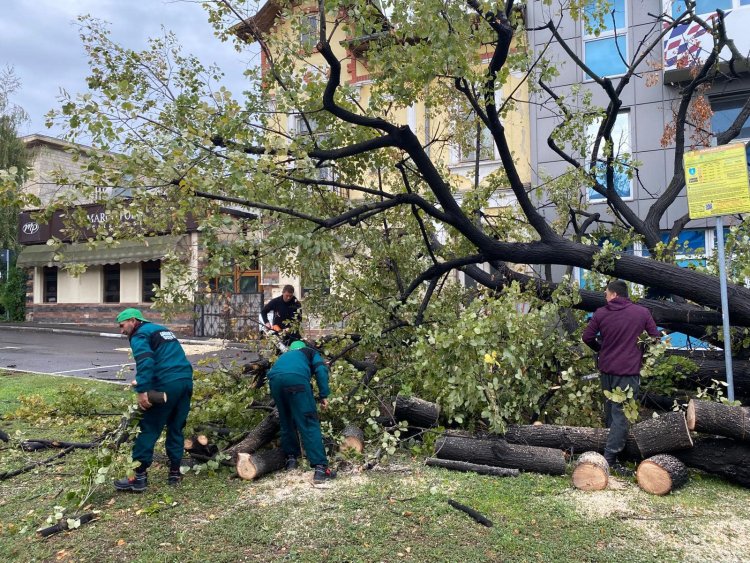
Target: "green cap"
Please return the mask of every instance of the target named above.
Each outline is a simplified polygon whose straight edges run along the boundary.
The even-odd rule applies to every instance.
[[[297,341],[292,342],[290,346],[289,345],[289,350],[298,350],[306,347],[306,345],[304,341],[300,340],[295,340]]]
[[[139,320],[143,322],[148,322],[143,316],[140,310],[135,308],[127,308],[120,313],[117,317],[117,324],[133,318]]]

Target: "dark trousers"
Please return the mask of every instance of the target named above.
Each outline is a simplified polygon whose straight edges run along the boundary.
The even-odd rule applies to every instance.
[[[139,461],[144,469],[151,465],[153,459],[154,447],[165,426],[167,430],[166,439],[166,451],[170,461],[170,467],[175,468],[181,462],[184,450],[184,436],[183,432],[189,412],[193,388],[193,380],[186,378],[158,385],[155,390],[167,392],[167,402],[163,404],[155,404],[145,411],[139,424],[140,432],[136,438],[133,446],[132,457],[134,461]]]
[[[301,453],[297,432],[301,436],[307,458],[311,466],[328,464],[324,448],[317,411],[317,407],[310,382],[302,380],[297,375],[276,374],[269,381],[271,394],[278,410],[280,423],[281,445],[285,454],[299,457]]]
[[[624,413],[623,404],[606,399],[604,406],[604,415],[605,423],[609,431],[607,442],[605,448],[604,456],[610,464],[614,463],[619,453],[624,449],[629,431],[629,422]],[[629,386],[633,391],[633,396],[637,397],[640,386],[640,376],[620,376],[601,372],[600,378],[603,391],[611,391],[619,387],[623,390]]]

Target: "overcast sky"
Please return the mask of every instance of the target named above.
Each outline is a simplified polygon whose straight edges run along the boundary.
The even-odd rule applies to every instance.
[[[73,94],[86,91],[85,78],[88,74],[87,62],[79,36],[76,21],[77,15],[88,14],[111,23],[112,39],[130,48],[145,49],[147,38],[161,35],[161,25],[175,33],[183,46],[183,52],[196,55],[204,65],[215,63],[225,72],[224,85],[238,97],[245,84],[242,73],[248,65],[258,64],[259,57],[250,52],[237,53],[229,43],[222,43],[213,36],[213,30],[199,2],[187,0],[0,0],[0,67],[12,66],[23,87],[12,96],[11,101],[24,108],[31,119],[21,127],[20,134],[39,133],[56,137],[61,132],[44,127],[44,116],[50,109],[58,107],[57,99],[62,88]]]

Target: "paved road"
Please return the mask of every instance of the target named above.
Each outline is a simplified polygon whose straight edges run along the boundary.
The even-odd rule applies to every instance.
[[[134,364],[129,352],[129,345],[127,339],[117,336],[111,337],[65,334],[27,330],[0,329],[0,369],[106,380],[116,382],[130,381],[134,376]],[[254,359],[255,355],[243,349],[231,348],[220,349],[217,345],[183,344],[191,362],[195,365],[201,359],[215,357],[226,363],[233,361],[246,363]]]

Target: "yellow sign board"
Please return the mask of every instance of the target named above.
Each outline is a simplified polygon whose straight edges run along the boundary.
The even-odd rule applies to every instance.
[[[684,168],[687,193],[689,215],[691,219],[695,219],[750,212],[750,183],[748,179],[748,170],[747,157],[744,143],[733,143],[733,144],[686,152],[684,156]]]

